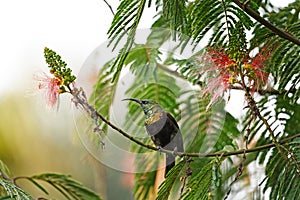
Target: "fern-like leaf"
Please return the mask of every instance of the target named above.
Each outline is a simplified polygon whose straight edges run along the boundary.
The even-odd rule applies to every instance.
[[[186,174],[182,173],[182,171],[184,168],[186,161],[184,160],[182,160],[173,167],[168,174],[166,178],[161,184],[159,187],[159,190],[157,194],[156,200],[168,200],[169,197],[172,189],[175,184],[179,181],[181,176]]]
[[[110,105],[112,104],[116,90],[117,85],[117,81],[115,82],[111,82],[112,77],[113,73],[109,70],[113,61],[108,61],[99,71],[99,76],[97,82],[94,86],[94,88],[89,100],[94,106],[96,110],[104,116],[109,116],[110,110]],[[106,124],[102,122],[98,122],[100,123],[99,128],[105,132],[107,132],[107,124]]]
[[[6,164],[1,160],[0,161],[0,171],[1,173],[10,174],[10,171]]]
[[[115,41],[114,49],[123,37],[127,34],[127,38],[125,43],[123,47],[120,51],[112,66],[111,67],[111,71],[115,71],[112,81],[115,81],[122,68],[123,64],[134,43],[135,34],[145,6],[147,0],[123,0],[120,4],[114,17],[113,21],[109,30],[108,29],[109,41],[109,45]]]
[[[62,174],[48,173],[44,173],[46,174],[42,174],[31,177],[31,179],[40,181],[44,181],[51,185],[52,186],[62,194],[66,199],[82,200],[89,199],[94,200],[98,200],[102,199],[99,196],[89,189],[85,187],[80,183],[70,177],[70,176]]]
[[[192,177],[189,181],[186,186],[187,188],[183,194],[182,195],[180,199],[189,199],[206,200],[210,199],[209,194],[210,189],[213,179],[212,172],[213,168],[213,164],[212,163],[208,163],[202,168],[200,172],[196,173],[196,175]],[[201,185],[201,187],[198,186]]]
[[[189,144],[186,150],[192,152],[197,152],[201,149],[207,153],[210,153],[207,151],[218,151],[222,150],[225,146],[230,145],[233,149],[237,149],[234,140],[235,138],[239,137],[240,133],[237,127],[239,122],[232,116],[224,110],[224,103],[220,102],[220,103],[213,106],[211,110],[206,110],[209,100],[206,98],[199,99],[192,91],[187,98],[181,103],[183,107],[181,115],[182,119],[181,121],[182,125],[181,129],[183,134],[185,138],[185,143]]]
[[[135,159],[135,164],[138,168],[138,170],[143,170],[146,172],[136,173],[135,176],[134,195],[135,199],[139,200],[148,199],[152,199],[156,196],[155,189],[155,181],[157,177],[157,173],[155,169],[159,168],[158,167],[158,161],[157,154],[148,154],[142,159],[143,158],[137,159]],[[146,171],[149,170],[151,171]]]
[[[4,189],[8,196],[2,197],[0,197],[1,200],[1,198],[5,199],[22,200],[33,200],[34,198],[29,195],[31,194],[29,194],[23,190],[19,187],[14,184],[10,181],[3,179],[0,178],[0,186]]]
[[[163,16],[165,20],[166,21],[170,24],[170,28],[172,32],[173,38],[175,38],[176,33],[175,31],[179,32],[177,33],[185,34],[186,32],[185,25],[186,27],[186,5],[187,1],[185,0],[163,0]]]
[[[210,37],[209,45],[217,44],[225,47],[228,43],[229,35],[229,30],[234,28],[237,21],[241,21],[244,27],[248,29],[253,26],[253,23],[249,17],[239,8],[230,1],[226,0],[222,1],[206,0],[197,0],[192,3],[189,7],[188,12],[188,24],[190,36],[193,38],[195,45],[199,44],[207,33],[211,30],[213,33],[211,39]]]
[[[282,158],[281,154],[276,150],[278,149],[273,149],[272,155],[266,167],[266,174],[267,178],[265,187],[264,192],[271,187],[272,189],[270,195],[270,199],[297,199],[300,195],[300,177],[299,170],[295,164],[286,164],[286,161]],[[296,159],[298,166],[300,165],[300,139],[298,138],[293,141],[289,143],[287,147]]]

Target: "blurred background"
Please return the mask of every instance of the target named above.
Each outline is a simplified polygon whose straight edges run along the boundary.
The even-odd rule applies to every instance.
[[[124,177],[118,172],[103,166],[92,158],[81,143],[75,130],[72,107],[68,95],[61,95],[59,109],[51,109],[47,107],[42,91],[37,90],[37,83],[33,79],[34,74],[42,72],[48,73],[48,69],[43,56],[43,50],[46,46],[56,51],[68,64],[76,75],[79,71],[82,65],[90,54],[97,46],[106,41],[106,34],[113,17],[112,13],[103,1],[99,0],[80,1],[66,0],[26,0],[0,1],[0,20],[1,24],[0,39],[1,70],[0,77],[0,159],[8,165],[12,177],[25,175],[26,176],[49,172],[65,173],[70,175],[98,193],[106,199],[131,199],[130,186],[124,181]],[[37,190],[33,190],[30,182],[19,181],[20,185],[37,197],[42,194]],[[119,2],[111,0],[111,4],[115,10]],[[63,197],[56,194],[57,199],[63,199]]]
[[[42,94],[37,88],[37,84],[33,79],[33,74],[41,72],[47,72],[47,66],[44,60],[43,51],[45,45],[61,55],[76,75],[79,71],[82,65],[93,50],[107,39],[106,33],[112,20],[113,15],[103,0],[91,0],[87,1],[79,0],[11,0],[0,2],[0,54],[1,62],[0,67],[1,71],[0,76],[0,159],[6,163],[11,171],[13,177],[23,175],[28,176],[48,172],[55,172],[69,174],[100,194],[105,199],[131,199],[131,187],[132,175],[125,176],[119,172],[101,165],[90,156],[79,140],[75,130],[70,97],[64,94],[60,100],[59,110],[49,109],[46,105]],[[154,10],[146,9],[140,28],[147,28],[151,26]],[[36,190],[31,190],[31,183],[21,182],[22,186],[37,197],[40,193]],[[108,1],[115,11],[119,1]],[[277,0],[278,6],[282,3],[286,4],[290,2]]]

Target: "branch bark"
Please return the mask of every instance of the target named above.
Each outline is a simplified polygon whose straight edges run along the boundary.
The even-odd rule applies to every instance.
[[[123,130],[112,123],[99,113],[96,111],[94,107],[88,104],[86,97],[83,91],[83,90],[75,88],[69,88],[70,92],[73,97],[73,102],[76,106],[80,105],[94,120],[101,120],[109,126],[109,127],[118,132],[126,138],[133,142],[150,150],[157,151],[170,154],[175,154],[182,157],[182,156],[195,157],[210,157],[221,156],[226,157],[240,154],[254,152],[274,147],[276,145],[275,143],[271,143],[263,145],[249,149],[243,149],[235,151],[227,152],[222,152],[202,153],[198,153],[180,152],[176,152],[158,148],[150,145],[145,144],[131,136],[131,135]],[[277,142],[280,144],[283,144],[298,137],[300,137],[300,133],[289,137]]]
[[[280,29],[264,19],[256,12],[238,0],[231,0],[250,16],[262,24],[273,32],[280,37],[289,41],[295,44],[300,46],[300,40],[294,36],[289,33],[284,31],[285,30]]]

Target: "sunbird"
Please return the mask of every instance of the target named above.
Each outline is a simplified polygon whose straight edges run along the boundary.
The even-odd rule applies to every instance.
[[[166,176],[171,169],[175,166],[175,162],[176,152],[182,152],[184,151],[182,135],[179,127],[176,121],[172,115],[164,110],[158,103],[152,100],[142,100],[134,98],[128,98],[122,100],[128,100],[133,101],[139,104],[143,110],[145,115],[145,124],[146,130],[151,139],[157,148],[161,148],[167,150],[173,151],[173,154],[167,153],[166,156],[166,165],[165,172],[164,176]]]

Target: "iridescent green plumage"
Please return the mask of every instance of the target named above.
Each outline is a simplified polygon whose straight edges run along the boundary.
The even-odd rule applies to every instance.
[[[184,152],[183,146],[183,142],[181,133],[178,125],[176,121],[173,116],[169,113],[163,110],[163,108],[156,102],[152,100],[141,100],[133,98],[123,99],[126,100],[130,100],[138,103],[142,108],[146,116],[145,125],[147,132],[151,138],[151,139],[157,147],[176,152]],[[166,154],[166,164],[165,177],[169,171],[175,164],[175,155],[171,154]]]

